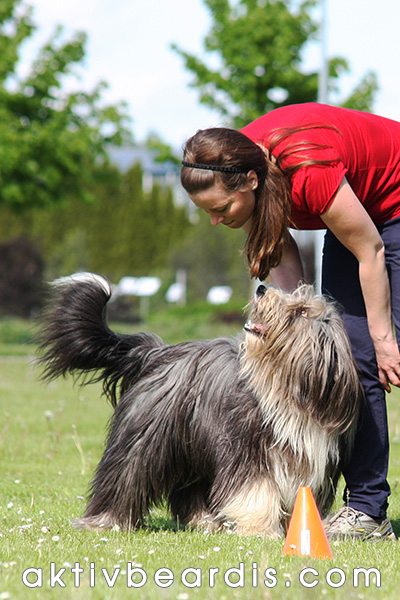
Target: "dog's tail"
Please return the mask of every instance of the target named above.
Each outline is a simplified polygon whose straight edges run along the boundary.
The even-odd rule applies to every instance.
[[[80,273],[75,275],[59,279],[51,284],[49,308],[41,317],[41,327],[38,336],[40,358],[38,362],[43,366],[43,378],[50,380],[69,373],[79,376],[91,375],[84,383],[102,380],[104,390],[114,407],[117,402],[117,389],[121,393],[132,384],[141,367],[143,361],[151,348],[163,346],[161,339],[153,334],[143,333],[131,335],[118,335],[109,328],[106,321],[106,306],[111,296],[111,286],[106,278],[90,273]]]

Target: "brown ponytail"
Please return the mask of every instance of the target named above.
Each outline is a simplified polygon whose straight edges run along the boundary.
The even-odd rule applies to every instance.
[[[289,180],[285,176],[284,172],[271,160],[266,159],[268,163],[268,171],[264,186],[260,188],[252,218],[252,225],[245,246],[245,250],[250,270],[251,276],[263,280],[268,276],[269,271],[280,264],[283,248],[288,235],[288,228],[293,226],[291,215],[292,200]]]

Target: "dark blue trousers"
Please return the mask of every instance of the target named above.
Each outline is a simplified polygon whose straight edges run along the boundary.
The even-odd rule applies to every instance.
[[[365,393],[366,403],[360,419],[351,458],[344,471],[346,486],[344,494],[345,503],[376,518],[385,517],[390,489],[387,480],[389,453],[388,429],[385,392],[379,381],[378,372],[373,344],[369,334],[364,303],[361,291],[358,272],[358,262],[352,253],[345,248],[329,230],[325,237],[323,256],[322,281],[323,292],[329,295],[339,302],[344,309],[343,319],[350,339],[355,360],[361,372],[361,380]],[[377,227],[385,245],[386,264],[391,287],[392,313],[397,338],[400,342],[400,219],[395,219]]]

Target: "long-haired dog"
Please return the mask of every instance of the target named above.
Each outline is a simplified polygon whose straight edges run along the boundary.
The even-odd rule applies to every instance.
[[[77,375],[91,374],[90,381],[102,379],[105,392],[115,408],[110,424],[107,445],[92,484],[90,500],[84,516],[75,523],[83,528],[114,527],[133,528],[141,524],[150,508],[165,501],[178,522],[192,526],[210,525],[217,528],[228,522],[234,524],[239,534],[282,535],[300,486],[311,486],[322,516],[326,515],[333,501],[341,468],[351,446],[361,400],[360,386],[349,343],[339,314],[334,305],[321,296],[314,296],[311,286],[302,286],[290,294],[274,288],[259,287],[242,339],[214,339],[165,345],[159,337],[150,333],[119,335],[108,328],[104,311],[112,292],[106,279],[90,274],[83,274],[75,278],[66,278],[54,286],[53,305],[44,316],[41,344],[44,377],[50,379],[70,372]]]

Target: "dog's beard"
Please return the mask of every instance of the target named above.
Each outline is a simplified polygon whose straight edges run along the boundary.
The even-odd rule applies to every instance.
[[[265,295],[256,299],[247,325],[245,339],[242,345],[242,375],[249,375],[249,383],[256,394],[267,423],[277,413],[290,405],[292,413],[305,420],[310,418],[329,431],[335,431],[340,434],[352,423],[357,410],[357,403],[347,401],[360,386],[357,370],[353,359],[350,344],[341,318],[336,306],[321,296],[315,296],[310,286],[304,286],[289,295],[276,288],[268,288]]]

